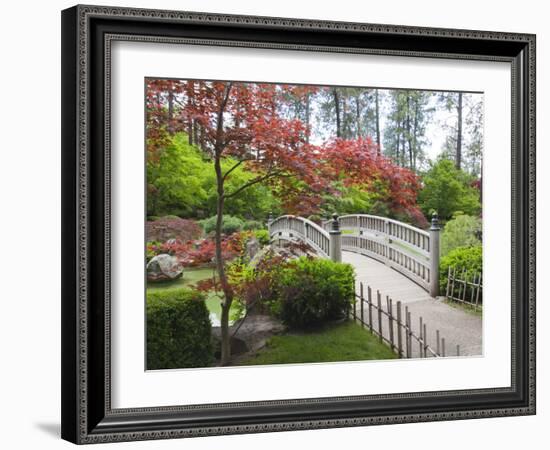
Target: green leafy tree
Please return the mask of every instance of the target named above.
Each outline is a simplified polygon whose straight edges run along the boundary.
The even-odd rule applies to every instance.
[[[200,149],[188,143],[188,136],[182,132],[168,137],[168,144],[159,151],[157,158],[147,158],[147,179],[148,185],[147,216],[164,216],[170,214],[188,218],[201,218],[216,215],[216,177],[211,168],[212,164]],[[273,196],[268,186],[256,184],[236,195],[227,202],[226,208],[227,214],[248,219],[265,220],[270,210],[278,210],[278,200]],[[253,179],[257,175],[243,167],[237,167],[227,179],[227,186],[235,189]],[[227,171],[237,163],[233,158],[225,158],[221,163],[223,170]]]
[[[466,214],[476,216],[480,214],[481,210],[481,205],[479,199],[479,190],[472,186],[475,179],[466,173],[456,168],[452,161],[445,159],[441,159],[433,165],[430,169],[423,177],[423,187],[419,194],[419,203],[422,210],[426,216],[430,216],[431,212],[436,211],[441,218],[446,221],[452,218],[454,213],[460,211]]]
[[[252,185],[248,188],[242,191],[227,201],[225,205],[225,212],[229,215],[237,216],[246,219],[265,220],[270,211],[279,210],[280,201],[273,195],[270,187],[264,184],[259,183]],[[239,166],[231,172],[225,183],[228,189],[235,191],[241,186],[252,181],[257,175],[243,166]],[[207,193],[206,208],[208,212],[207,215],[211,216],[216,214],[217,191],[216,176],[211,169],[204,173],[208,178],[206,189]],[[237,161],[231,158],[225,158],[221,164],[223,172],[226,172],[236,165]]]
[[[148,185],[147,206],[147,215],[152,216],[161,216],[169,214],[174,214],[179,216],[190,217],[194,216],[196,212],[207,201],[206,170],[208,166],[197,149],[189,144],[186,135],[178,134],[168,139],[169,144],[159,150],[157,158],[147,158],[147,181]]]
[[[441,238],[441,256],[444,256],[457,247],[467,247],[479,245],[481,244],[481,236],[482,224],[480,218],[463,214],[457,215],[445,225]]]

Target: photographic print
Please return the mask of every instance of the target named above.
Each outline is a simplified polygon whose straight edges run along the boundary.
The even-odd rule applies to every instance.
[[[327,86],[190,79],[147,78],[145,82],[146,158],[146,366],[147,370],[422,358],[482,356],[483,275],[482,270],[482,175],[484,112],[483,93],[340,86]]]

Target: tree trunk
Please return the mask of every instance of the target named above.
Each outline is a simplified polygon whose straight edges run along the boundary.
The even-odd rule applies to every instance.
[[[342,130],[342,137],[347,140],[350,136],[349,129],[349,121],[347,120],[348,114],[347,96],[345,93],[342,99],[342,110],[341,114]]]
[[[417,140],[418,126],[419,104],[419,100],[420,99],[416,98],[415,105],[414,117],[413,134],[413,147],[414,151],[413,168],[416,172],[417,161],[418,149],[418,138]]]
[[[335,107],[336,119],[336,134],[338,138],[342,137],[341,134],[341,122],[340,109],[339,96],[336,88],[333,88],[333,94]]]
[[[457,114],[458,112],[457,127],[457,142],[456,149],[455,164],[457,169],[461,169],[462,161],[462,125],[463,103],[463,96],[462,92],[459,92],[458,95]]]
[[[174,95],[172,90],[171,87],[168,93],[168,122],[167,129],[169,134],[174,134]]]
[[[411,100],[410,93],[407,93],[407,109],[406,118],[407,138],[409,154],[409,168],[413,170],[413,147],[412,143],[411,124],[410,115],[411,109],[410,102]]]
[[[189,145],[193,145],[193,120],[189,118],[187,134],[188,134],[188,139]],[[193,104],[192,92],[188,91],[188,97],[187,101],[190,108]]]
[[[221,165],[221,159],[218,154],[215,158],[215,169],[217,180],[217,217],[215,231],[215,250],[216,268],[224,296],[221,306],[221,366],[227,365],[231,357],[231,353],[229,329],[229,313],[233,298],[233,293],[228,283],[227,276],[225,272],[222,249],[222,232],[224,203],[225,199],[223,175]]]
[[[378,148],[378,154],[382,153],[381,152],[381,146],[380,125],[379,103],[379,93],[378,89],[375,89],[375,112],[376,134],[376,141]]]
[[[215,231],[215,250],[216,268],[224,296],[221,306],[221,361],[220,363],[223,367],[229,363],[231,356],[231,352],[229,326],[229,313],[233,298],[233,292],[228,282],[225,270],[222,251],[222,234],[223,216],[225,197],[224,184],[224,180],[221,162],[223,147],[223,115],[231,88],[231,82],[226,87],[225,99],[222,104],[217,116],[217,122],[216,145],[214,151],[214,165],[217,183],[217,215]]]
[[[356,130],[355,137],[358,138],[362,136],[361,129],[360,116],[361,110],[359,93],[355,95],[356,111]]]
[[[310,95],[309,91],[306,95],[305,100],[305,118],[307,130],[306,141],[308,144],[310,141],[310,119],[311,121],[310,114],[311,114],[310,107]]]
[[[402,166],[402,160],[400,152],[401,138],[401,133],[399,129],[400,127],[400,122],[395,122],[397,123],[396,138],[397,145],[396,146],[397,150],[396,151],[396,164],[400,166]]]
[[[196,146],[200,145],[199,144],[198,131],[198,125],[199,125],[196,120],[193,120],[193,141]]]

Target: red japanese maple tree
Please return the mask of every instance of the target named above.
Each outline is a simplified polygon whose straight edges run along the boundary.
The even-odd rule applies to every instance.
[[[280,104],[307,94],[310,90],[272,84],[189,80],[149,80],[147,87],[147,129],[148,151],[153,153],[161,149],[170,130],[182,130],[188,133],[190,141],[202,149],[212,162],[217,182],[217,218],[215,230],[215,258],[219,281],[224,296],[221,314],[221,332],[222,338],[221,365],[228,364],[230,356],[229,313],[235,295],[226,276],[223,254],[222,222],[225,204],[244,190],[258,183],[271,185],[288,198],[296,198],[307,188],[308,192],[322,191],[324,182],[318,169],[320,161],[312,155],[317,149],[308,143],[309,129],[303,121],[281,113]],[[226,182],[234,171],[243,164],[257,175],[232,191],[226,190]],[[224,172],[221,161],[230,157],[236,163]],[[171,102],[177,103],[177,115],[170,106]],[[165,106],[167,97],[170,102],[167,112]]]
[[[318,157],[324,161],[322,165],[325,179],[340,180],[347,186],[359,185],[368,187],[373,190],[378,190],[384,202],[394,214],[400,214],[404,215],[418,226],[423,226],[427,224],[426,220],[417,206],[417,196],[420,189],[420,178],[409,169],[397,166],[388,158],[380,154],[376,145],[370,137],[349,140],[339,139],[331,140],[320,148]]]

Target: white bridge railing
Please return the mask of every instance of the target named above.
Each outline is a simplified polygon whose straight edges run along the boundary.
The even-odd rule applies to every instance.
[[[296,216],[282,216],[269,222],[270,238],[275,239],[301,239],[313,247],[321,255],[341,262],[341,250],[356,252],[375,259],[398,271],[420,285],[434,297],[438,295],[439,271],[439,227],[437,217],[434,213],[430,230],[426,231],[395,220],[367,214],[345,215],[338,218],[334,213],[332,220],[324,221],[322,227],[304,218]]]
[[[310,220],[297,216],[289,215],[285,215],[269,221],[269,231],[271,239],[283,239],[290,240],[298,238],[304,241],[315,249],[318,253],[327,258],[331,258],[330,243],[330,234],[318,225]]]

